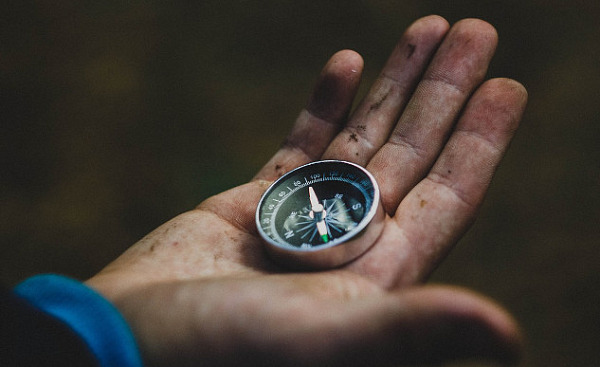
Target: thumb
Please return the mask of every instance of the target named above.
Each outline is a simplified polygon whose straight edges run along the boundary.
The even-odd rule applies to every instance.
[[[504,364],[514,364],[519,360],[522,344],[522,338],[516,323],[510,315],[498,305],[474,293],[454,287],[426,286],[389,294],[377,300],[356,308],[348,316],[347,328],[338,339],[341,355],[340,365],[404,365],[448,362],[463,359],[478,359],[495,361]]]

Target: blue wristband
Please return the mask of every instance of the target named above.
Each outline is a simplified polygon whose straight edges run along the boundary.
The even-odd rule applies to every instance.
[[[31,305],[69,325],[73,331],[81,337],[103,367],[142,367],[142,361],[133,335],[127,323],[117,309],[97,292],[75,280],[59,275],[48,274],[35,276],[26,280],[15,287],[13,291],[19,296],[29,301]]]

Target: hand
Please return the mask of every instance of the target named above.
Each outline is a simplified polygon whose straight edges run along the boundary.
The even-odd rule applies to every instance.
[[[495,170],[521,118],[527,98],[524,88],[515,81],[504,79],[483,80],[498,39],[495,31],[487,22],[463,19],[451,28],[443,18],[432,16],[420,19],[407,29],[372,88],[351,116],[347,117],[358,87],[363,65],[360,55],[347,50],[336,53],[325,66],[306,108],[301,112],[286,142],[251,182],[215,196],[156,229],[88,282],[119,308],[133,329],[148,365],[332,365],[391,365],[438,362],[471,357],[510,362],[517,358],[521,342],[517,325],[503,309],[479,295],[452,287],[423,285],[424,281],[473,221]],[[339,269],[308,273],[290,273],[270,261],[258,236],[253,217],[259,199],[271,181],[303,163],[324,158],[350,160],[366,167],[377,178],[387,216],[383,234],[372,248],[361,257]]]

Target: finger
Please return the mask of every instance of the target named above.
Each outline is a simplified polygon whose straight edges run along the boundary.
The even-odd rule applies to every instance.
[[[497,361],[503,363],[513,363],[519,358],[522,341],[517,324],[506,311],[487,299],[466,291],[448,287],[430,286],[377,297],[342,303],[333,302],[323,306],[319,314],[303,324],[302,333],[298,334],[298,324],[290,323],[282,326],[279,336],[295,335],[293,343],[287,344],[281,339],[273,342],[279,346],[281,361],[276,365],[376,366],[393,366],[413,364],[431,364],[449,362],[462,359],[477,359]]]
[[[164,283],[137,290],[114,301],[130,324],[139,341],[143,356],[151,365],[193,365],[199,361],[206,365],[233,366],[248,365],[271,366],[391,366],[447,362],[459,359],[476,358],[509,363],[518,360],[522,343],[518,326],[508,313],[494,303],[476,294],[456,288],[431,286],[363,297],[344,296],[338,300],[326,294],[330,287],[313,283],[296,286],[288,282],[273,282],[264,278],[232,278],[209,282]],[[308,289],[317,290],[317,294],[309,293]]]
[[[392,297],[387,303],[383,302],[380,308],[389,310],[389,316],[384,316],[382,321],[387,323],[388,327],[386,331],[391,329],[392,333],[384,336],[384,341],[379,342],[380,346],[377,350],[382,361],[397,360],[397,365],[414,364],[429,364],[446,363],[451,361],[469,359],[496,361],[503,364],[513,364],[517,362],[521,354],[523,339],[516,322],[506,311],[491,301],[469,291],[448,287],[430,286],[425,288],[413,289],[398,295],[395,301]]]
[[[427,177],[420,182],[402,201],[394,218],[389,220],[386,232],[375,247],[350,266],[356,271],[375,279],[382,285],[389,286],[414,283],[425,279],[469,227],[483,199],[493,175],[520,121],[527,99],[527,93],[519,83],[508,79],[494,79],[483,84],[472,97],[447,144]]]
[[[345,50],[334,54],[324,68],[317,82],[306,108],[301,112],[288,136],[280,149],[268,163],[260,170],[254,179],[274,180],[286,172],[298,166],[320,158],[328,145],[335,135],[339,131],[347,116],[360,82],[363,66],[363,59],[355,51]]]
[[[324,154],[324,158],[332,158],[346,160],[365,165],[386,140],[427,65],[449,28],[447,21],[438,16],[430,16],[421,19],[412,24],[406,31],[396,46],[378,78],[368,93],[355,110],[350,120],[344,128],[337,136]]]
[[[462,108],[474,89],[483,79],[497,44],[497,34],[494,28],[486,22],[474,19],[468,19],[459,22],[453,26],[435,56],[385,145],[377,153],[367,167],[375,176],[380,186],[383,204],[388,213],[393,214],[400,201],[413,186],[425,176],[438,155]]]

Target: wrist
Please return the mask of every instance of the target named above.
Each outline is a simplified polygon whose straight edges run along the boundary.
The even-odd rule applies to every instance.
[[[141,367],[142,363],[134,337],[127,323],[115,306],[93,289],[72,279],[58,275],[47,274],[32,277],[15,287],[14,293],[26,300],[34,307],[66,324],[82,339],[101,366],[136,367]]]

